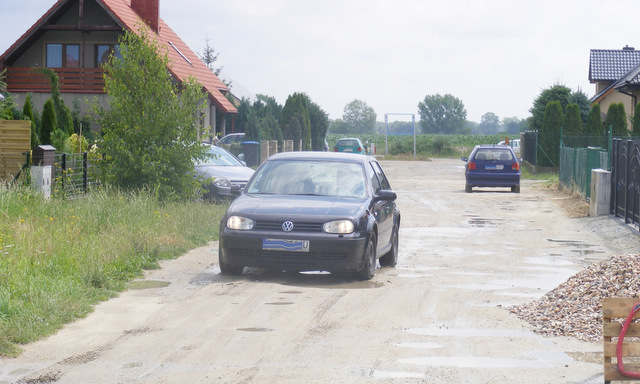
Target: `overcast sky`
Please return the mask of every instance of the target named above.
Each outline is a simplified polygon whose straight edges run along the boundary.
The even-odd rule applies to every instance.
[[[355,99],[363,100],[376,111],[378,121],[384,121],[385,113],[414,113],[419,120],[417,104],[428,95],[450,94],[463,101],[469,120],[479,122],[483,114],[491,111],[501,118],[510,117],[526,118],[534,100],[542,90],[558,83],[575,90],[581,89],[591,98],[596,87],[588,82],[589,49],[620,49],[626,45],[640,49],[640,36],[634,16],[639,6],[636,0],[545,0],[541,1],[499,0],[321,0],[160,0],[160,16],[195,52],[202,52],[207,37],[219,56],[216,66],[222,66],[226,76],[249,91],[274,96],[282,105],[293,92],[304,92],[334,119],[341,117],[346,104]],[[0,54],[4,52],[54,4],[56,0],[0,0]],[[408,119],[403,116],[389,121]]]

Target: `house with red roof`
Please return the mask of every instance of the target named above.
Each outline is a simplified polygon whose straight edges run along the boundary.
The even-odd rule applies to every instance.
[[[34,104],[41,110],[44,103],[50,96],[50,85],[47,79],[33,68],[44,67],[52,68],[59,76],[61,94],[66,104],[70,106],[74,99],[97,99],[106,107],[107,96],[104,91],[103,71],[100,66],[110,55],[118,52],[118,37],[129,31],[137,32],[142,24],[147,29],[148,35],[157,40],[162,49],[167,51],[169,62],[168,70],[174,80],[180,82],[192,76],[198,79],[207,95],[207,99],[200,117],[200,132],[203,140],[216,134],[225,135],[226,122],[237,114],[237,109],[225,96],[230,90],[159,16],[160,0],[59,0],[0,57],[0,73],[5,67],[7,88],[18,105],[31,92]],[[89,108],[82,102],[83,114]]]

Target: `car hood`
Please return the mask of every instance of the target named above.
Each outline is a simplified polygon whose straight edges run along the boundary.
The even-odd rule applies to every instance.
[[[243,194],[236,199],[229,208],[229,214],[244,214],[256,218],[267,217],[271,220],[288,219],[292,219],[298,217],[303,217],[311,221],[317,220],[320,221],[335,217],[350,218],[361,216],[363,210],[367,208],[367,199],[341,198],[321,196],[269,195],[259,195]]]
[[[222,166],[204,165],[202,166],[197,166],[196,171],[202,176],[206,178],[211,177],[224,177],[230,180],[239,181],[248,181],[255,171],[251,168],[243,166]]]

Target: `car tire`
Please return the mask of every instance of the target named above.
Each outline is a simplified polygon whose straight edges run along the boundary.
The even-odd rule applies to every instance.
[[[222,275],[233,275],[237,276],[242,274],[244,269],[244,267],[240,266],[234,266],[230,265],[223,260],[221,247],[219,245],[219,251],[218,253],[220,270]]]
[[[365,250],[363,268],[359,271],[358,271],[357,275],[360,280],[368,280],[372,279],[375,273],[376,263],[376,237],[374,233],[370,237]]]
[[[520,185],[515,186],[511,187],[511,191],[515,193],[520,193]]]
[[[391,247],[390,251],[379,259],[380,265],[383,267],[396,267],[398,258],[399,238],[399,232],[398,225],[395,223],[392,234]]]
[[[465,186],[465,192],[470,193],[472,192],[472,187],[471,185],[467,183]]]

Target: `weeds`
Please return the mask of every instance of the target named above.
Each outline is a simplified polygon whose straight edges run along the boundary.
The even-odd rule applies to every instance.
[[[0,185],[0,355],[14,356],[20,353],[19,345],[37,340],[53,333],[67,323],[88,314],[94,304],[112,297],[123,290],[127,281],[141,275],[143,270],[157,268],[159,260],[177,257],[186,251],[217,238],[219,219],[226,206],[195,202],[161,204],[147,192],[126,194],[110,191],[99,191],[82,199],[68,201],[56,199],[44,200],[41,195],[27,188],[9,188]]]

